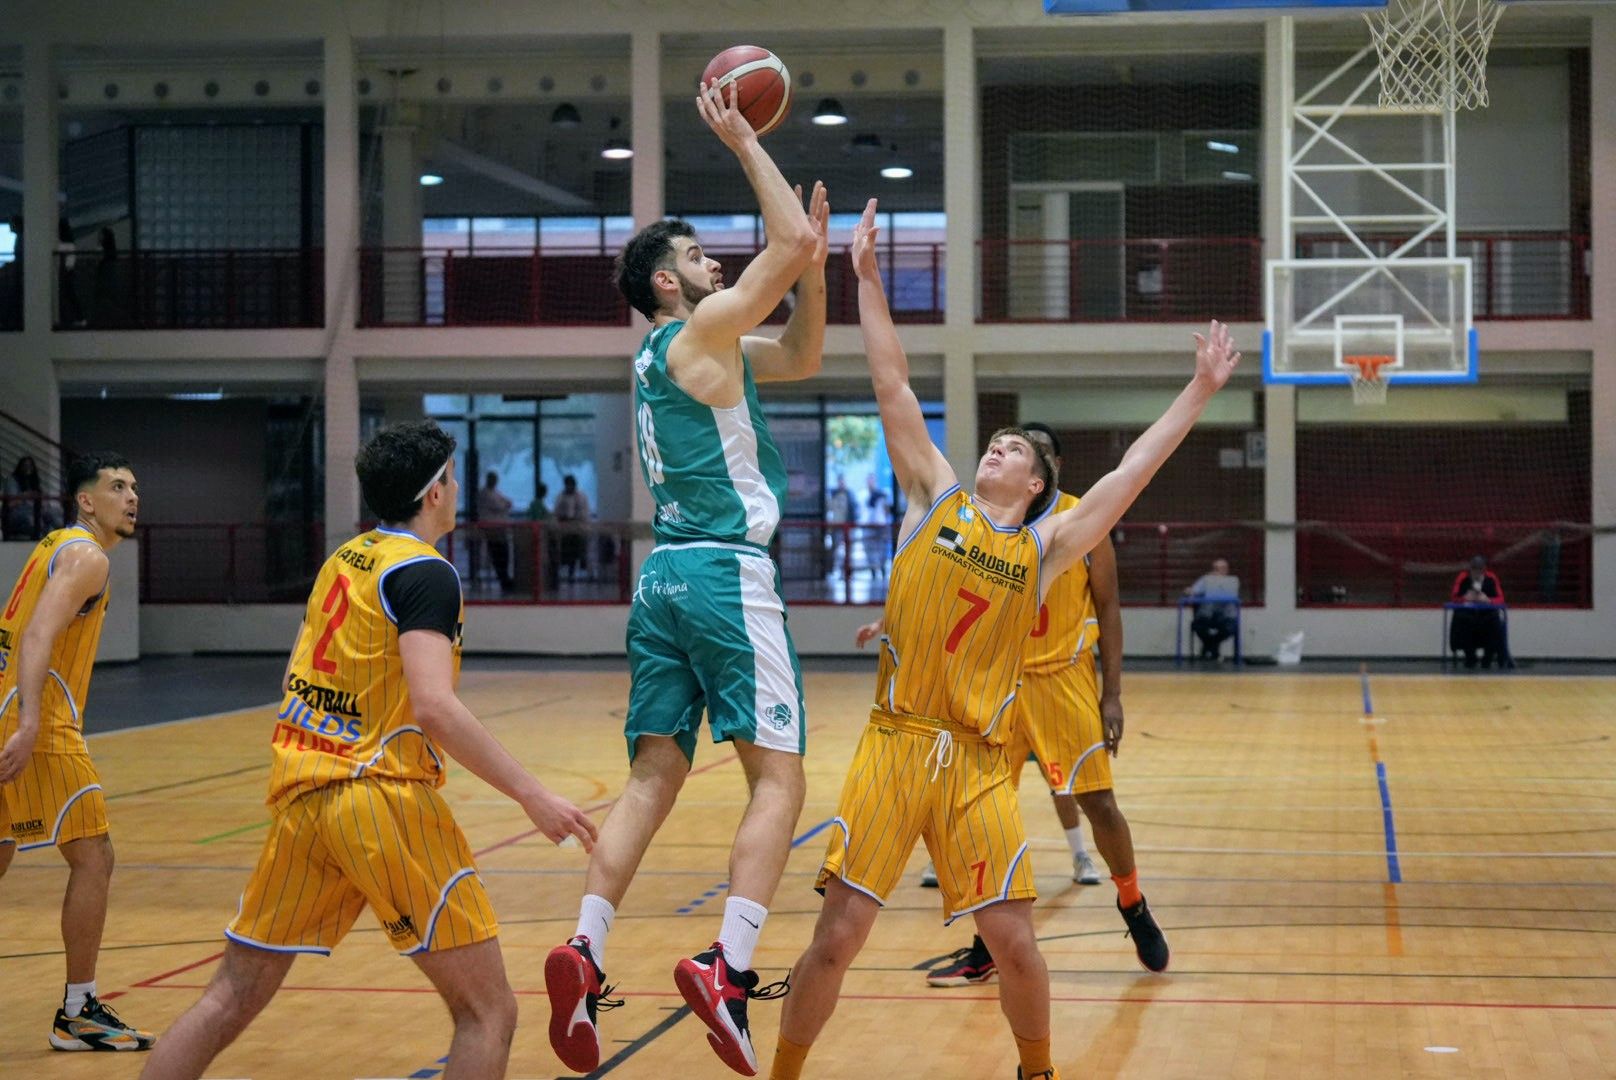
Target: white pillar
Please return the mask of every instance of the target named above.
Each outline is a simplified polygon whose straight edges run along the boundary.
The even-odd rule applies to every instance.
[[[24,277],[24,331],[19,335],[8,335],[7,361],[0,364],[6,410],[54,439],[60,434],[57,386],[50,353],[56,271],[54,251],[59,213],[58,186],[57,88],[49,41],[35,38],[24,47],[23,246],[20,263]]]
[[[360,495],[354,465],[359,445],[359,395],[354,353],[351,344],[357,283],[359,228],[358,125],[355,64],[352,38],[339,18],[332,18],[324,41],[323,82],[325,93],[324,123],[325,199],[325,317],[328,342],[324,376],[325,520],[327,547],[333,548],[353,533],[360,514]]]
[[[664,196],[663,103],[661,92],[662,43],[659,31],[641,26],[631,34],[631,133],[634,152],[631,181],[631,209],[636,226],[643,227],[663,217],[665,212]],[[625,467],[630,474],[630,520],[643,525],[650,523],[655,512],[654,501],[640,474],[631,407],[624,446]],[[632,544],[632,568],[636,575],[653,545],[648,535]],[[630,312],[635,325],[647,330],[649,326],[638,312]],[[632,368],[627,369],[625,385],[632,401]]]
[[[1591,386],[1592,522],[1607,529],[1616,526],[1616,128],[1602,110],[1616,99],[1616,12],[1607,8],[1592,13],[1590,94],[1593,110],[1590,155],[1592,206],[1592,319],[1594,324]],[[1593,553],[1593,603],[1605,627],[1607,644],[1616,636],[1616,534],[1606,532],[1595,535]]]
[[[1286,16],[1266,21],[1263,120],[1263,227],[1265,259],[1286,258],[1289,234],[1286,224],[1284,158],[1289,151],[1288,127],[1294,90],[1294,50],[1291,20]],[[1266,440],[1266,463],[1264,479],[1264,519],[1269,523],[1291,524],[1295,522],[1296,387],[1281,385],[1264,386],[1264,429]],[[1245,619],[1246,647],[1271,652],[1294,619],[1296,604],[1296,534],[1289,528],[1268,528],[1264,544],[1264,607]],[[1261,343],[1241,342],[1248,364],[1261,370]]]
[[[944,207],[946,215],[946,278],[943,368],[943,391],[946,422],[945,453],[963,484],[971,486],[979,453],[974,344],[977,277],[976,228],[980,217],[979,190],[978,85],[972,24],[958,18],[944,27],[943,64],[944,100]]]
[[[421,263],[418,250],[421,245],[422,200],[419,145],[419,106],[412,102],[403,102],[394,106],[380,132],[382,184],[382,244],[388,250],[383,260],[385,317],[390,324],[410,325],[419,321],[421,314]]]

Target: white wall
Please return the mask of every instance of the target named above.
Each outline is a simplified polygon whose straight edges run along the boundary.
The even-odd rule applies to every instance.
[[[138,569],[140,565],[138,541],[130,540],[119,544],[110,554],[112,593],[97,657],[98,662],[137,660],[142,654],[140,618]],[[30,542],[0,542],[0,582],[8,595],[35,545]]]
[[[1442,617],[1439,609],[1309,609],[1282,611],[1256,608],[1244,612],[1243,645],[1251,655],[1272,655],[1283,635],[1304,630],[1306,657],[1388,656],[1438,658]],[[467,609],[466,652],[548,655],[621,655],[627,607],[530,607],[497,605]],[[303,609],[298,606],[148,605],[140,613],[141,640],[148,654],[206,651],[283,652],[291,647]],[[1518,658],[1616,659],[1616,639],[1594,611],[1515,610],[1511,614],[1511,647]],[[807,656],[859,655],[851,640],[858,626],[878,616],[877,607],[798,606],[791,609],[789,625],[800,653]],[[1123,612],[1127,656],[1173,656],[1175,613],[1172,609],[1128,608]]]

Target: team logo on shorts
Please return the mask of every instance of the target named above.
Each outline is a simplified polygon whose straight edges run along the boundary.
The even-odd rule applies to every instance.
[[[791,724],[793,713],[791,706],[784,703],[778,703],[765,710],[765,716],[768,722],[778,730],[783,731]]]
[[[946,526],[940,526],[934,541],[934,545],[959,554],[965,553],[965,546],[958,532]]]

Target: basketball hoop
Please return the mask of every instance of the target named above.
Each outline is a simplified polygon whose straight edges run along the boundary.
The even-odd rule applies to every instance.
[[[1485,72],[1488,49],[1503,7],[1497,0],[1390,0],[1379,14],[1365,14],[1377,52],[1381,83],[1380,106],[1416,110],[1441,109],[1454,111],[1488,106]]]
[[[1383,405],[1387,399],[1388,383],[1380,369],[1394,362],[1395,357],[1388,355],[1353,355],[1342,358],[1344,364],[1354,366],[1359,370],[1350,375],[1354,405]]]

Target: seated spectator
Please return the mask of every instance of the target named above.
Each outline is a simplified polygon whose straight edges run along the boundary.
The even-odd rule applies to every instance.
[[[55,500],[46,498],[37,466],[32,456],[24,455],[18,459],[12,473],[6,477],[0,489],[4,506],[0,521],[5,539],[16,541],[36,541],[52,530],[63,527],[62,507]]]
[[[1237,625],[1237,606],[1232,603],[1209,603],[1195,604],[1191,628],[1201,642],[1201,659],[1218,660],[1222,642],[1234,635]],[[1239,578],[1231,574],[1227,560],[1220,558],[1214,561],[1211,573],[1203,575],[1184,591],[1184,596],[1233,599],[1238,599],[1240,586]]]
[[[1476,669],[1478,649],[1482,655],[1482,667],[1491,668],[1496,658],[1501,668],[1512,666],[1505,643],[1502,617],[1499,611],[1487,608],[1506,603],[1498,576],[1487,568],[1485,557],[1478,555],[1470,560],[1469,569],[1459,572],[1450,591],[1449,602],[1487,606],[1454,610],[1448,635],[1450,651],[1464,653],[1466,669]]]

